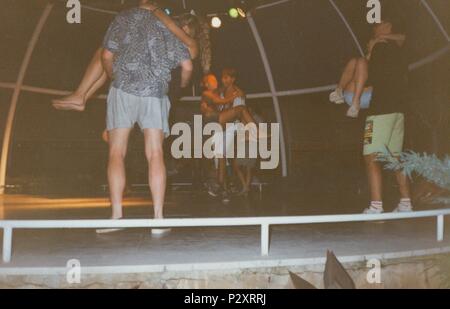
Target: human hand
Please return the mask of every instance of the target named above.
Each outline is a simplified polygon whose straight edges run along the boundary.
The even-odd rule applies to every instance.
[[[159,7],[156,4],[151,1],[150,1],[146,3],[141,5],[142,8],[152,11],[152,12],[156,10]]]
[[[381,43],[386,43],[387,41],[387,39],[381,36],[370,40],[367,46],[368,52],[370,55],[372,51],[376,44]]]

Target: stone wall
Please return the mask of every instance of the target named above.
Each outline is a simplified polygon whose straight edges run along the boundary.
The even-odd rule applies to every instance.
[[[260,268],[233,270],[181,272],[170,272],[131,274],[81,274],[81,284],[71,285],[67,283],[65,275],[36,275],[22,276],[0,275],[0,288],[116,288],[137,289],[160,288],[185,288],[204,289],[222,288],[245,289],[250,288],[275,289],[292,288],[289,275],[289,271],[296,273],[319,288],[323,288],[323,273],[324,265],[281,267],[273,268]],[[450,275],[449,263],[450,255],[439,255],[419,258],[413,258],[381,261],[381,284],[371,284],[366,281],[368,269],[365,263],[353,263],[344,265],[349,272],[357,287],[362,289],[403,288],[437,288],[448,287]]]

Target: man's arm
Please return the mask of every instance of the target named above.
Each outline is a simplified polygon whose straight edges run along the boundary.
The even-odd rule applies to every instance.
[[[189,50],[192,59],[196,59],[199,54],[199,50],[198,45],[195,39],[186,34],[186,32],[177,25],[173,19],[157,6],[153,3],[148,3],[140,6],[147,9],[151,11],[170,31],[180,40],[186,45]]]
[[[391,40],[397,42],[397,43],[399,46],[403,46],[406,40],[406,35],[402,34],[391,34],[387,35],[383,35],[379,37],[386,40]]]
[[[232,93],[234,94],[228,97],[222,98],[218,95],[214,93],[210,92],[204,92],[203,96],[211,100],[214,104],[219,105],[227,105],[233,103],[234,99],[237,97],[237,93]]]
[[[105,70],[105,71],[110,79],[113,80],[113,68],[114,54],[110,51],[106,49],[103,49],[102,56],[102,61],[103,67]]]
[[[182,68],[181,75],[181,88],[185,88],[188,86],[192,76],[193,70],[193,64],[191,60],[185,60],[181,62],[181,70]]]
[[[113,21],[110,25],[106,34],[104,38],[102,55],[101,56],[102,64],[108,76],[112,80],[113,78],[113,64],[115,55],[119,52],[122,40],[123,34],[122,28],[126,21],[124,20],[123,16],[119,14]]]

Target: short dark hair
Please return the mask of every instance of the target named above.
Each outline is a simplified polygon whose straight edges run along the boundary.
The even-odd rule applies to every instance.
[[[236,69],[231,67],[227,67],[222,70],[222,75],[226,75],[231,77],[235,79],[237,79],[237,71]]]
[[[398,7],[391,5],[389,6],[384,6],[381,17],[382,21],[390,23],[392,26],[392,32],[397,33],[401,33],[405,32],[404,17],[402,13],[399,9]]]

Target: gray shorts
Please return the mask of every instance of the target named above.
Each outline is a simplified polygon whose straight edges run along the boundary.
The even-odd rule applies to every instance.
[[[107,113],[106,122],[108,131],[121,128],[133,128],[137,122],[141,130],[148,129],[161,129],[166,137],[170,135],[169,122],[169,113],[171,105],[168,97],[161,98],[151,97],[139,97],[125,92],[117,88],[111,87],[107,99]]]

